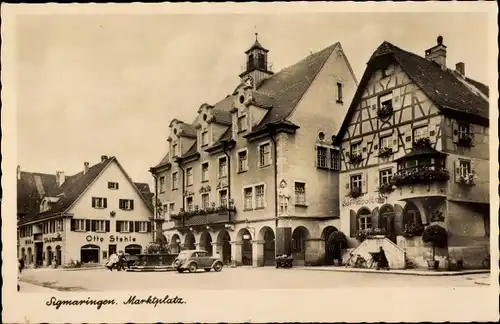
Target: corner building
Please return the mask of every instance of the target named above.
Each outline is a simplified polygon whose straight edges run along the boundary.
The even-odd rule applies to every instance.
[[[387,238],[398,246],[387,244],[388,258],[397,258],[398,250],[405,251],[407,260],[397,260],[404,263],[409,261],[419,267],[426,267],[425,259],[431,259],[431,248],[421,240],[422,231],[410,233],[407,228],[422,229],[432,224],[439,224],[448,231],[448,246],[438,252],[438,259],[462,260],[465,268],[478,268],[489,251],[490,214],[489,209],[489,92],[487,86],[466,76],[464,63],[457,63],[455,69],[448,68],[446,64],[447,47],[443,43],[443,37],[438,37],[437,44],[425,51],[425,58],[406,51],[386,42],[382,43],[371,57],[336,141],[341,148],[340,202],[341,206],[341,228],[349,237],[351,247],[357,247],[356,232],[370,228],[379,228],[385,230]],[[445,262],[441,262],[441,267],[447,266]]]
[[[211,253],[219,253],[224,260],[231,259],[239,264],[259,266],[273,265],[276,253],[293,253],[297,264],[322,264],[325,259],[324,237],[339,226],[338,178],[339,174],[339,152],[332,142],[332,135],[337,133],[358,83],[339,42],[308,56],[299,62],[276,73],[272,71],[268,59],[269,52],[257,39],[245,53],[246,61],[239,83],[231,93],[215,104],[201,104],[192,123],[173,119],[169,126],[172,134],[167,138],[168,152],[158,164],[150,169],[155,179],[158,201],[156,213],[157,222],[175,249],[205,249]]]
[[[36,173],[21,171],[18,166],[17,182],[18,200],[18,253],[25,261],[27,266],[48,266],[65,265],[77,262],[101,264],[106,262],[110,254],[121,251],[132,254],[139,254],[152,240],[152,218],[153,214],[152,197],[148,184],[133,182],[115,157],[102,156],[100,162],[92,165],[85,161],[81,172],[67,177],[61,170],[53,174]]]

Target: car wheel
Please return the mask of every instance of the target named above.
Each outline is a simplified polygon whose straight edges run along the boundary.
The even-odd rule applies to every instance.
[[[180,261],[179,260],[175,260],[173,264],[173,267],[178,267],[180,265]]]
[[[182,273],[184,270],[179,268],[177,270],[178,273]]]
[[[223,266],[222,267],[222,263],[218,262],[214,265],[214,269],[216,272],[220,272],[221,271]]]
[[[197,265],[195,263],[191,263],[193,264],[190,264],[189,268],[189,272],[192,273],[196,272],[197,270]]]

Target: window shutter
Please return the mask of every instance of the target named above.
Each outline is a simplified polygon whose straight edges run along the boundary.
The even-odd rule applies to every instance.
[[[316,146],[314,146],[315,152],[314,158],[315,160],[314,164],[316,168],[317,167],[319,166],[318,161],[319,160],[318,157],[319,152],[318,150],[318,146],[314,145]]]
[[[91,231],[91,221],[89,220],[85,220],[85,230],[87,231]]]
[[[355,237],[356,233],[358,229],[358,225],[356,212],[355,212],[352,210],[350,210],[350,237]]]
[[[122,231],[121,230],[121,225],[120,227],[121,221],[116,221],[116,227],[115,231],[118,232]]]
[[[347,191],[347,192],[351,192],[350,191],[351,177],[352,176],[348,175],[346,177],[346,183],[345,187]]]
[[[400,205],[396,204],[394,204],[394,231],[396,235],[402,235],[403,233],[404,228],[402,220],[403,213],[403,209]]]
[[[380,227],[382,223],[383,222],[379,222],[379,208],[377,207],[372,210],[371,221],[373,229],[374,228],[380,228]]]
[[[374,180],[373,182],[375,186],[376,187],[378,188],[380,184],[379,177],[379,173],[377,170],[377,172],[374,176]]]
[[[149,234],[152,230],[152,226],[151,222],[147,222],[147,231]]]
[[[436,143],[437,139],[436,120],[431,119],[429,125],[428,124],[428,129],[429,139],[432,144]],[[432,134],[434,135],[431,135]]]
[[[103,198],[103,207],[106,208],[107,208],[107,198]]]
[[[401,99],[399,95],[400,95],[401,89],[399,88],[392,91],[392,102],[393,110],[396,110],[401,108]]]
[[[392,135],[392,151],[393,153],[398,152],[399,148],[399,134],[397,129],[394,129],[394,131]]]
[[[96,206],[95,202],[95,198],[93,197],[92,196],[91,201],[92,207],[95,208]]]
[[[135,227],[133,231],[135,232],[139,232],[140,227],[140,223],[139,221],[135,221],[135,223],[134,227]]]
[[[94,232],[96,231],[96,220],[91,220],[91,231]]]
[[[459,161],[458,159],[454,161],[455,177],[455,182],[460,182],[460,159]]]
[[[367,172],[363,172],[362,177],[362,193],[366,193],[367,191]]]
[[[134,230],[134,223],[133,221],[129,221],[129,232],[133,232]]]
[[[75,231],[76,229],[76,221],[75,219],[71,219],[70,229],[71,231]]]
[[[130,200],[130,210],[134,210],[134,200]]]
[[[110,222],[111,221],[107,220],[105,222],[105,230],[106,232],[110,232]]]
[[[119,209],[123,209],[123,200],[121,199],[119,199]]]
[[[451,121],[452,127],[452,137],[453,143],[457,143],[458,141],[458,135],[459,137],[458,130],[458,123],[454,120]]]
[[[470,163],[470,170],[472,174],[476,174],[476,164],[474,160],[471,160]]]

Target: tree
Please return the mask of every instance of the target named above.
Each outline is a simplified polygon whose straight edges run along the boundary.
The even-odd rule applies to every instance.
[[[447,233],[446,229],[439,225],[435,224],[436,225],[431,225],[427,227],[424,231],[422,235],[422,241],[425,243],[432,243],[432,260],[435,261],[435,247],[446,247],[447,243]]]

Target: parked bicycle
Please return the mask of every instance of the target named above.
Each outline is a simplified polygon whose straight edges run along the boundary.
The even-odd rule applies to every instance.
[[[354,255],[355,254],[350,254],[349,258],[346,263],[345,265],[346,267],[359,268],[366,268],[367,266],[367,262],[362,256],[358,254]]]

